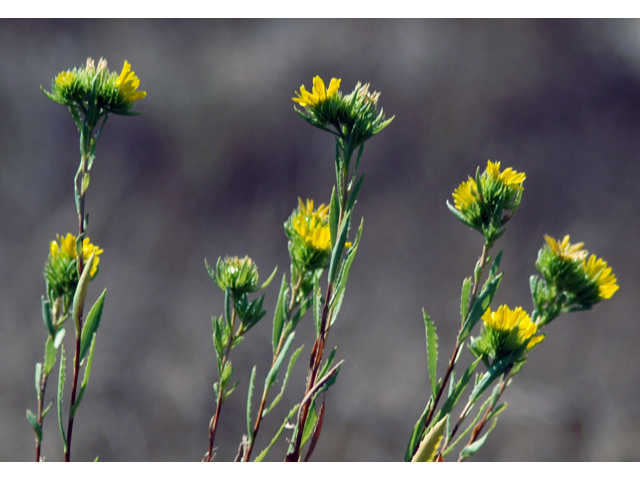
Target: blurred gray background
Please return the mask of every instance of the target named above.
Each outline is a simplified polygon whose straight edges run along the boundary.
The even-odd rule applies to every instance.
[[[243,432],[248,375],[253,364],[258,364],[258,386],[262,384],[270,357],[271,318],[281,273],[288,272],[288,256],[282,224],[301,197],[327,203],[334,180],[333,139],[296,116],[291,98],[303,82],[309,89],[313,75],[342,77],[342,90],[349,93],[357,81],[370,82],[394,123],[367,143],[361,169],[367,174],[355,214],[365,218],[364,236],[352,272],[342,313],[329,339],[345,362],[336,385],[326,395],[326,418],[314,461],[401,461],[410,432],[429,397],[422,307],[434,318],[440,338],[440,376],[459,327],[459,295],[462,279],[470,274],[481,249],[481,235],[458,222],[444,205],[457,185],[490,159],[527,173],[523,204],[495,249],[504,248],[505,279],[494,303],[532,308],[527,284],[544,234],[585,242],[587,249],[610,262],[621,288],[613,298],[590,311],[563,316],[547,328],[548,335],[504,396],[510,405],[475,460],[588,461],[640,460],[640,327],[638,316],[640,209],[640,25],[639,21],[501,20],[281,20],[253,21],[1,20],[0,25],[0,279],[0,460],[27,461],[34,457],[34,436],[25,419],[25,408],[36,409],[33,368],[41,359],[45,337],[38,298],[44,291],[42,271],[50,242],[57,233],[78,232],[71,182],[79,160],[77,131],[68,111],[39,92],[60,71],[104,56],[115,71],[128,59],[148,96],[137,104],[144,115],[132,118],[111,116],[100,139],[86,206],[90,214],[89,237],[105,251],[89,294],[91,303],[105,287],[109,289],[89,387],[75,422],[72,459],[108,461],[200,461],[208,445],[207,425],[215,407],[212,385],[216,379],[210,317],[222,312],[223,294],[208,277],[202,261],[224,255],[251,255],[264,279],[277,264],[280,274],[267,291],[267,316],[232,354],[240,386],[223,409],[216,443],[220,460],[232,460]],[[288,410],[302,396],[313,331],[309,318],[299,328],[296,344],[307,344],[281,405],[264,421],[255,451],[263,449]],[[45,421],[44,456],[54,462],[63,458],[54,411]],[[281,461],[285,447],[283,438],[268,459]],[[58,381],[51,380],[46,395],[52,399]]]

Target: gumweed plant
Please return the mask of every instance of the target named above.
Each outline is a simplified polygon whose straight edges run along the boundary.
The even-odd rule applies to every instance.
[[[533,275],[529,281],[534,308],[530,314],[521,307],[500,306],[494,310],[490,306],[504,274],[499,273],[502,251],[495,256],[486,279],[482,284],[483,275],[491,259],[489,253],[495,242],[506,230],[506,224],[513,216],[521,203],[526,175],[509,168],[501,170],[500,162],[488,162],[486,169],[461,184],[453,193],[453,206],[447,201],[447,206],[458,219],[483,235],[483,248],[472,275],[463,281],[460,308],[461,324],[454,348],[443,377],[437,375],[438,344],[434,322],[424,313],[430,386],[430,398],[411,434],[405,453],[405,461],[442,461],[454,451],[461,441],[466,440],[464,447],[458,449],[458,461],[463,461],[480,449],[495,426],[499,415],[508,405],[499,403],[500,397],[523,367],[529,355],[546,338],[541,329],[561,314],[589,309],[598,302],[610,298],[618,289],[617,280],[607,262],[593,255],[587,259],[588,254],[581,243],[571,244],[569,235],[558,241],[545,234],[545,243],[539,251],[535,265],[542,276]],[[456,382],[455,371],[464,343],[475,358]],[[458,418],[451,415],[469,385],[471,392]],[[481,324],[478,336],[470,336],[477,324]],[[473,419],[465,425],[475,406],[479,406]],[[485,371],[477,371],[481,364]],[[482,397],[493,386],[486,398]]]
[[[68,108],[80,134],[80,163],[74,178],[74,195],[78,221],[78,234],[57,235],[49,244],[49,254],[44,267],[46,294],[41,297],[42,316],[47,335],[43,362],[36,363],[35,374],[35,385],[38,406],[36,414],[27,409],[26,417],[34,432],[36,443],[36,461],[44,460],[41,450],[44,418],[53,406],[53,401],[45,407],[45,390],[60,350],[60,360],[57,391],[55,402],[65,461],[70,461],[74,419],[82,400],[89,381],[97,333],[104,306],[106,288],[84,318],[84,307],[89,284],[98,274],[102,247],[92,244],[87,234],[89,215],[85,211],[85,199],[96,154],[96,143],[110,113],[121,115],[137,115],[132,109],[136,101],[145,97],[147,92],[138,90],[140,81],[126,60],[120,74],[108,70],[107,61],[101,58],[97,66],[90,57],[84,66],[61,72],[52,81],[51,91],[41,90],[48,98]],[[71,394],[66,430],[63,417],[63,394],[66,377],[66,360],[63,340],[66,330],[63,325],[71,317],[73,321],[75,329],[75,346]],[[84,367],[83,383],[79,384],[79,374]]]
[[[344,96],[340,90],[341,79],[331,78],[328,88],[320,77],[316,75],[310,93],[303,85],[293,99],[300,108],[294,109],[305,121],[334,136],[336,181],[328,204],[317,204],[312,200],[298,199],[298,204],[284,224],[290,259],[289,277],[283,274],[273,319],[272,336],[272,361],[265,376],[260,403],[255,413],[253,406],[253,393],[256,385],[257,365],[253,368],[249,381],[246,413],[247,433],[240,441],[235,461],[250,461],[262,420],[282,399],[291,371],[303,348],[299,347],[290,355],[279,392],[269,401],[271,390],[277,381],[280,370],[292,347],[298,323],[311,309],[316,335],[310,357],[306,382],[300,402],[292,407],[270,442],[253,460],[261,462],[292,420],[294,424],[285,461],[309,460],[319,439],[324,416],[324,400],[318,401],[319,395],[335,383],[342,362],[335,362],[336,346],[323,362],[329,333],[337,318],[344,299],[348,277],[362,234],[362,220],[354,237],[350,237],[353,212],[364,178],[358,171],[366,141],[386,127],[394,118],[385,119],[384,111],[378,108],[379,93],[369,91],[369,85],[357,84],[351,93]],[[214,443],[222,406],[238,383],[232,383],[233,368],[229,358],[231,352],[247,332],[267,314],[262,309],[264,295],[250,300],[249,295],[264,289],[275,276],[275,272],[259,287],[257,267],[250,258],[225,257],[219,258],[214,269],[204,260],[211,279],[225,294],[225,310],[221,316],[212,318],[214,346],[217,360],[218,380],[214,385],[216,408],[209,425],[209,445],[202,461],[212,461],[215,456]],[[326,275],[326,288],[322,289],[322,278]],[[302,449],[308,443],[304,457]]]

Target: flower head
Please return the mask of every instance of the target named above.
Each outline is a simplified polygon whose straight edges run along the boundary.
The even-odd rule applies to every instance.
[[[234,297],[235,297],[258,290],[258,281],[259,277],[257,267],[251,258],[247,256],[243,258],[226,256],[217,260],[215,273],[207,264],[207,268],[211,277],[218,286],[225,292],[228,288]]]
[[[494,313],[489,307],[482,317],[484,327],[480,337],[472,340],[472,352],[478,355],[488,355],[495,359],[499,359],[507,355],[515,354],[513,361],[521,361],[527,353],[544,339],[544,335],[534,336],[537,332],[537,325],[531,321],[530,316],[520,306],[512,310],[507,306],[502,304]]]
[[[324,82],[319,75],[313,78],[312,92],[308,92],[303,85],[300,88],[300,93],[296,93],[297,97],[293,97],[292,100],[303,107],[316,107],[322,102],[334,96],[340,87],[341,79],[331,78],[328,90],[325,86]]]
[[[588,253],[584,248],[584,243],[571,244],[569,235],[565,236],[562,241],[553,239],[553,238],[545,234],[544,238],[551,251],[557,256],[564,259],[579,260],[585,259]]]
[[[49,256],[45,265],[45,278],[49,286],[50,298],[56,298],[68,295],[73,295],[78,281],[77,264],[76,237],[70,233],[65,236],[56,235],[56,240],[51,241],[49,247]],[[89,237],[84,237],[82,247],[82,254],[83,262],[85,262],[94,254],[94,259],[89,273],[92,280],[98,274],[100,259],[99,255],[103,253],[103,249],[91,243]]]
[[[129,62],[125,60],[122,71],[116,82],[116,88],[118,89],[118,93],[120,97],[124,102],[131,103],[146,97],[146,91],[137,91],[140,84],[140,80],[131,69]]]
[[[612,268],[607,266],[607,262],[601,259],[598,259],[595,255],[591,255],[587,262],[584,258],[582,262],[584,271],[586,276],[592,283],[598,287],[598,292],[600,299],[610,299],[619,288],[616,277],[612,272]]]
[[[479,199],[475,180],[469,178],[469,180],[462,183],[453,193],[454,205],[457,210],[462,211],[469,209],[473,205],[480,201]]]

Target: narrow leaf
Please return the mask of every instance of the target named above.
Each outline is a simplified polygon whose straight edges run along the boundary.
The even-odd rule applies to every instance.
[[[482,290],[480,294],[474,303],[468,316],[458,337],[459,342],[463,342],[470,334],[476,324],[480,319],[489,306],[496,292],[502,278],[502,273],[500,273],[487,285]]]
[[[257,367],[254,366],[251,374],[248,391],[246,416],[248,436],[249,440],[249,444],[251,444],[254,438],[251,418],[252,403],[252,399],[255,381]]]
[[[308,415],[304,426],[300,448],[302,448],[305,444],[311,435],[315,427],[318,418],[315,405],[315,402],[312,402],[311,406],[310,406]]]
[[[286,417],[284,421],[275,435],[267,447],[256,457],[255,462],[261,462],[278,439],[298,409],[299,405],[300,404],[296,404],[290,411]]]
[[[409,463],[417,446],[421,438],[425,428],[425,424],[426,418],[431,407],[433,401],[433,397],[431,397],[418,421],[415,425],[413,430],[408,444],[405,453],[404,461]]]
[[[437,361],[438,353],[437,336],[434,323],[432,322],[430,318],[423,309],[423,315],[425,324],[427,345],[428,367],[432,391],[434,398],[437,394]]]
[[[42,378],[42,363],[36,363],[35,368],[35,389],[38,397],[39,399],[41,394],[40,389]]]
[[[31,426],[34,431],[36,438],[38,443],[41,443],[42,439],[42,430],[41,425],[39,425],[36,417],[31,410],[28,409],[26,412],[26,418],[28,422]]]
[[[461,316],[461,321],[464,323],[467,317],[468,309],[468,305],[471,287],[472,287],[472,277],[467,277],[463,282],[461,298],[461,304],[460,308]]]
[[[329,217],[330,234],[331,244],[332,247],[335,247],[336,242],[338,225],[339,213],[339,206],[335,190],[335,186],[332,191],[330,206]]]
[[[432,462],[435,456],[438,447],[444,435],[444,432],[448,415],[435,424],[427,434],[420,444],[416,453],[411,460],[411,462]]]
[[[85,324],[82,330],[81,338],[80,361],[84,360],[93,341],[94,334],[96,334],[99,327],[100,322],[103,310],[104,302],[106,293],[106,289],[105,289],[92,307],[89,313]]]
[[[85,369],[82,383],[74,404],[71,407],[71,416],[75,416],[75,414],[82,400],[89,381],[91,370],[92,362],[95,346],[97,336],[98,335],[94,334],[92,341],[90,345],[89,355],[87,365]]]
[[[509,355],[497,362],[484,374],[479,382],[474,389],[470,397],[470,401],[476,401],[493,381],[503,374],[511,362],[511,355]]]
[[[55,363],[56,359],[57,350],[55,349],[53,337],[49,336],[46,343],[45,348],[45,353],[43,369],[45,377],[48,377],[52,370]]]
[[[283,397],[284,392],[291,372],[294,365],[301,352],[305,345],[303,345],[294,352],[290,358],[289,364],[283,381],[281,389],[278,395],[274,399],[267,409],[263,413],[263,418],[278,404]]]
[[[53,325],[52,317],[51,313],[50,304],[48,300],[47,301],[43,295],[41,298],[42,315],[43,321],[49,335],[53,337],[55,335],[55,331]]]
[[[54,346],[56,350],[60,347],[64,338],[66,332],[65,328],[60,328],[56,333],[55,337],[54,338]]]
[[[350,211],[354,208],[357,198],[358,195],[362,185],[364,177],[364,173],[363,175],[361,175],[354,188],[351,194],[348,202],[347,209],[346,211]]]
[[[267,279],[259,288],[258,290],[261,290],[267,287],[271,282],[275,276],[277,271],[277,265],[274,270]]]
[[[317,416],[318,417],[315,423],[311,436],[311,440],[306,456],[305,454],[304,462],[307,462],[315,449],[321,433],[324,418],[325,408],[325,404],[324,399],[320,407],[320,411]]]
[[[62,404],[63,394],[65,379],[65,356],[64,347],[62,344],[61,349],[61,356],[59,374],[58,380],[57,403],[57,407],[58,423],[61,436],[65,453],[68,448],[67,443],[66,436],[63,425],[62,412]]]
[[[458,382],[453,390],[447,399],[441,410],[441,414],[444,415],[450,413],[455,406],[456,405],[470,380],[473,376],[475,369],[481,360],[482,359],[475,359],[465,371]]]
[[[460,454],[460,459],[464,460],[474,454],[482,447],[491,431],[494,429],[497,422],[497,417],[493,422],[489,429],[482,437],[463,449]]]
[[[90,279],[90,271],[94,259],[95,251],[89,258],[84,266],[84,269],[77,285],[73,300],[73,317],[76,329],[76,335],[79,335],[81,330],[80,319],[81,314],[84,304]]]
[[[341,262],[343,252],[350,225],[350,213],[347,211],[342,223],[339,235],[336,241],[336,245],[333,247],[328,276],[329,284],[334,284],[338,270],[338,266]]]
[[[281,286],[273,319],[272,342],[273,353],[275,354],[280,341],[281,336],[284,324],[285,314],[285,300],[287,289],[286,275],[283,275]]]
[[[265,389],[267,390],[271,388],[275,382],[281,365],[284,359],[287,354],[291,344],[295,336],[295,332],[292,332],[286,340],[284,345],[281,351],[272,366],[265,380]]]
[[[489,397],[479,409],[475,418],[469,425],[447,449],[443,453],[443,458],[449,455],[461,440],[468,435],[473,428],[474,428],[484,413],[491,399]]]

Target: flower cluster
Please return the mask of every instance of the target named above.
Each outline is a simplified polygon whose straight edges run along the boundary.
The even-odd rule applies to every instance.
[[[313,125],[332,132],[341,138],[348,136],[351,142],[350,148],[354,149],[386,127],[394,118],[386,119],[383,110],[378,111],[379,92],[369,93],[369,84],[362,85],[359,81],[351,94],[343,95],[339,90],[342,79],[332,78],[327,89],[321,77],[317,76],[313,78],[313,85],[311,93],[302,85],[293,100],[306,110],[296,110],[303,118]],[[328,130],[331,126],[336,130]]]
[[[49,254],[45,267],[44,272],[45,279],[48,285],[49,294],[49,298],[53,299],[74,295],[78,281],[77,262],[78,255],[76,246],[77,242],[76,237],[69,232],[66,236],[62,237],[58,234],[56,240],[50,241]],[[100,260],[99,255],[103,253],[103,249],[92,244],[89,238],[85,237],[82,242],[82,256],[84,263],[94,254],[94,259],[89,274],[92,280],[98,273]]]
[[[510,168],[500,171],[500,162],[493,162],[489,160],[485,170],[480,176],[479,169],[476,174],[476,179],[470,178],[457,187],[453,193],[454,206],[452,206],[447,202],[448,207],[462,222],[484,234],[487,245],[492,245],[504,232],[503,226],[513,215],[520,205],[523,189],[522,185],[527,176]]]
[[[516,362],[523,361],[527,353],[544,339],[544,335],[536,335],[538,328],[527,313],[520,306],[512,310],[507,306],[502,304],[494,313],[489,307],[482,317],[483,327],[480,337],[471,340],[470,350],[478,357],[491,357],[495,362],[509,356],[509,361]]]
[[[299,272],[304,272],[327,267],[331,256],[331,239],[329,223],[329,207],[322,204],[315,209],[313,200],[307,199],[305,203],[299,198],[299,204],[285,223],[285,232],[289,240],[289,250],[292,262]]]
[[[43,91],[49,98],[58,103],[78,109],[86,115],[90,113],[97,118],[107,113],[112,113],[125,115],[132,114],[131,109],[136,101],[145,97],[147,92],[137,90],[141,82],[131,69],[131,65],[125,60],[121,74],[108,71],[107,61],[101,58],[96,68],[93,60],[89,58],[84,66],[61,72],[55,77],[52,83],[51,92]]]

